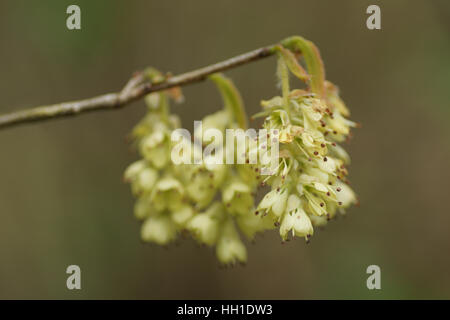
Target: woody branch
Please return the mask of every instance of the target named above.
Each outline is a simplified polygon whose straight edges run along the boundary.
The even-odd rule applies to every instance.
[[[0,115],[0,129],[3,129],[27,123],[78,115],[79,114],[95,111],[120,109],[126,106],[150,93],[190,84],[202,81],[206,79],[208,75],[226,70],[273,55],[275,46],[266,46],[205,67],[175,76],[166,77],[164,81],[157,83],[152,83],[146,76],[144,72],[139,72],[135,73],[120,92],[106,94],[87,99],[42,106],[32,108]]]

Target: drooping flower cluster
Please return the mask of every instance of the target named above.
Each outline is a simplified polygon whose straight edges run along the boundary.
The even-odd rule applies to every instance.
[[[271,186],[271,191],[267,193],[257,207],[256,215],[270,215],[278,226],[282,240],[288,240],[291,235],[308,239],[312,236],[315,226],[322,226],[335,216],[337,212],[344,213],[346,208],[357,201],[354,193],[348,184],[346,167],[351,159],[339,143],[347,139],[351,128],[357,124],[347,119],[349,112],[339,96],[336,87],[324,79],[324,72],[318,51],[312,43],[301,38],[294,38],[288,43],[295,48],[299,47],[304,55],[308,69],[314,72],[307,75],[291,51],[279,46],[279,65],[278,74],[284,94],[262,102],[263,111],[256,116],[265,116],[263,127],[278,134],[280,155],[278,165],[272,173],[265,178],[264,182]],[[289,90],[289,70],[309,85],[306,90],[301,89]]]
[[[278,55],[278,74],[283,94],[261,102],[263,110],[254,117],[264,117],[263,127],[268,135],[254,137],[255,143],[249,143],[236,154],[233,149],[235,145],[224,144],[223,138],[227,129],[247,129],[247,121],[241,97],[230,80],[218,74],[210,76],[222,95],[224,108],[203,118],[201,133],[195,131],[193,137],[174,133],[180,126],[179,118],[169,112],[169,98],[179,98],[181,94],[177,89],[149,94],[146,98],[148,109],[147,116],[133,129],[133,137],[142,159],[129,166],[125,173],[125,180],[129,182],[133,193],[137,199],[134,211],[137,218],[143,220],[141,236],[144,241],[165,245],[173,241],[182,233],[188,233],[199,243],[215,247],[217,257],[222,264],[230,264],[247,261],[247,252],[239,233],[251,239],[259,232],[278,228],[283,241],[295,236],[304,237],[307,241],[313,235],[314,227],[323,225],[357,201],[347,179],[347,166],[351,160],[340,144],[349,137],[350,129],[357,125],[348,119],[349,111],[339,96],[338,89],[330,82],[325,80],[324,68],[317,48],[310,42],[298,36],[287,39],[274,49]],[[251,155],[272,154],[276,145],[276,161],[268,169],[266,164],[249,162]],[[289,71],[307,84],[303,89],[290,89]],[[259,204],[255,202],[258,186],[269,185],[271,190],[265,194]],[[153,69],[149,75],[152,81],[158,82],[162,80],[162,75]],[[308,71],[303,69],[297,58],[301,52]],[[215,129],[222,136],[204,134],[209,129]],[[245,153],[245,162],[236,161],[240,152]]]
[[[199,243],[216,247],[216,255],[223,264],[245,263],[247,256],[247,252],[237,229],[250,239],[258,232],[272,227],[268,218],[262,220],[254,215],[254,197],[257,184],[255,175],[248,175],[242,164],[229,165],[203,159],[196,165],[194,156],[198,150],[201,155],[206,143],[214,146],[214,141],[202,137],[195,137],[194,141],[185,137],[180,137],[185,145],[184,151],[189,150],[190,164],[180,163],[176,164],[172,161],[177,155],[173,154],[176,145],[171,136],[174,129],[179,128],[179,119],[168,112],[168,92],[148,94],[146,101],[149,108],[147,115],[134,129],[133,137],[143,159],[131,164],[125,172],[125,180],[131,183],[132,190],[137,199],[135,206],[135,217],[143,220],[141,236],[144,241],[165,245],[175,240],[180,233],[188,231]],[[227,128],[238,128],[245,117],[240,96],[229,79],[217,74],[210,77],[221,91],[225,104],[223,109],[204,118],[202,122],[204,131],[209,128],[215,128],[224,134]],[[210,156],[226,158],[226,150],[222,150],[222,145],[216,145],[216,154]]]

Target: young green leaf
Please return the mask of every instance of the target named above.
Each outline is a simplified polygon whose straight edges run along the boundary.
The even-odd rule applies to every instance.
[[[247,127],[247,117],[244,106],[243,101],[239,92],[231,80],[219,73],[214,74],[208,77],[215,83],[219,90],[221,94],[226,108],[231,114],[235,119],[238,124],[241,128],[246,129]]]
[[[291,72],[302,81],[307,82],[310,78],[310,77],[301,65],[293,53],[289,50],[281,46],[276,46],[275,48],[280,56],[282,57],[286,65]]]
[[[322,97],[324,96],[325,92],[324,88],[325,84],[325,73],[323,63],[318,49],[311,41],[307,40],[302,37],[298,36],[293,36],[282,41],[281,44],[285,47],[293,51],[300,51],[304,57],[308,72],[311,77],[310,84],[312,91]]]

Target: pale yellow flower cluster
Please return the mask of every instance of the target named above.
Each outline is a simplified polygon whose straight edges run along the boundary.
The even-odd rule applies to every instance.
[[[278,97],[262,102],[267,114],[263,127],[268,130],[273,129],[279,131],[280,149],[280,156],[279,163],[272,175],[266,177],[264,182],[270,185],[272,190],[266,194],[258,206],[255,214],[270,215],[280,226],[280,234],[284,240],[288,239],[290,233],[297,236],[308,238],[313,234],[313,225],[326,225],[326,221],[334,217],[337,211],[341,212],[357,200],[353,192],[346,182],[347,171],[346,166],[349,162],[349,158],[346,152],[336,143],[343,141],[349,132],[349,128],[356,125],[344,117],[342,113],[345,109],[339,110],[343,105],[338,107],[324,99],[319,99],[304,91],[294,90],[289,93],[288,104],[284,104],[285,99]]]
[[[152,93],[146,99],[149,110],[144,119],[135,127],[133,134],[142,159],[130,165],[125,173],[125,180],[131,184],[132,191],[137,198],[135,206],[135,217],[143,220],[141,236],[144,241],[165,245],[175,240],[180,233],[188,231],[199,243],[215,247],[218,260],[224,264],[244,263],[247,258],[247,252],[239,234],[238,229],[251,240],[256,232],[263,231],[273,226],[269,218],[263,219],[254,215],[254,199],[256,188],[256,175],[250,174],[244,165],[217,164],[204,158],[200,164],[174,164],[171,160],[171,152],[175,143],[171,141],[171,132],[179,126],[179,120],[168,112],[168,93]],[[218,86],[224,96],[225,108],[205,117],[202,122],[204,131],[209,128],[219,129],[225,136],[225,129],[238,127],[234,110],[243,110],[243,106],[230,106],[229,103],[241,103],[240,97],[230,80],[216,74],[211,78]],[[184,142],[192,149],[191,156],[195,154],[194,149],[198,148],[201,152],[205,145],[197,145],[189,139]],[[231,92],[234,97],[235,102],[225,99]],[[197,136],[203,143],[210,142]]]
[[[336,87],[326,80],[319,84],[316,79],[324,79],[323,68],[318,52],[311,42],[299,39],[306,54],[310,53],[307,63],[308,70],[316,70],[316,74],[308,75],[296,61],[293,55],[284,48],[280,48],[279,68],[278,73],[284,94],[262,102],[263,112],[257,115],[265,117],[263,127],[276,133],[280,143],[279,149],[280,156],[277,168],[262,182],[271,186],[271,191],[267,193],[257,207],[256,215],[271,217],[279,227],[279,231],[283,240],[287,240],[292,236],[304,237],[308,240],[314,232],[314,226],[323,226],[338,213],[345,213],[344,209],[357,202],[356,196],[348,184],[346,166],[351,161],[348,155],[338,143],[345,141],[349,135],[351,128],[357,124],[347,119],[350,113],[339,96]],[[310,85],[306,90],[298,89],[290,91],[288,74],[289,70]],[[316,81],[312,83],[312,76]]]

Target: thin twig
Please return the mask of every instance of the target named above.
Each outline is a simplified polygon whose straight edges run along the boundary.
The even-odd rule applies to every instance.
[[[211,65],[189,72],[175,76],[168,77],[165,81],[152,85],[143,72],[136,72],[119,93],[110,93],[87,99],[32,108],[0,115],[0,129],[2,129],[20,124],[76,115],[87,112],[105,110],[115,110],[126,106],[149,93],[198,82],[206,79],[208,75],[226,70],[254,61],[267,57],[275,53],[274,46],[268,46],[246,53],[242,54],[218,63]]]

